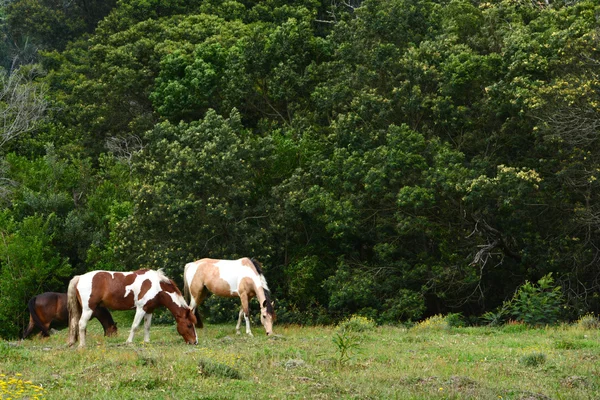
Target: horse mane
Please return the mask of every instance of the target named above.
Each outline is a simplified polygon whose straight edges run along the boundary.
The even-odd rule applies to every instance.
[[[253,258],[251,258],[251,262],[254,264],[255,268],[256,269],[258,274],[262,276],[263,274],[262,268],[262,264],[260,262]]]
[[[166,276],[162,268],[155,270],[155,271],[158,277],[161,282],[169,283],[172,280]]]
[[[273,306],[270,295],[270,290],[268,286],[262,270],[262,264],[252,257],[251,260],[255,267],[260,277],[261,283],[265,297],[266,301],[266,308],[268,313],[274,316],[275,315]]]

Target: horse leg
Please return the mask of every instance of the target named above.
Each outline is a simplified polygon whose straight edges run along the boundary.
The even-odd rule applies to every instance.
[[[24,339],[31,334],[31,333],[35,327],[35,323],[33,319],[30,314],[30,317],[29,324],[23,334],[23,339]]]
[[[244,313],[242,308],[240,308],[240,310],[238,320],[236,327],[236,334],[240,335],[240,331],[241,323]]]
[[[253,335],[250,328],[249,311],[249,300],[247,295],[243,294],[241,295],[240,295],[242,306],[242,310],[244,317],[246,325],[246,333],[251,336],[253,336]]]
[[[201,316],[199,310],[196,308],[201,305],[208,295],[209,293],[208,289],[204,286],[200,292],[199,292],[197,297],[193,296],[189,296],[191,297],[190,303],[190,307],[197,318],[196,326],[199,328],[203,328],[203,324]]]
[[[127,343],[132,343],[135,331],[136,331],[141,321],[145,314],[144,310],[141,308],[137,308],[133,323],[131,329],[130,334],[126,342]]]
[[[93,313],[93,310],[89,309],[84,309],[81,314],[81,318],[80,318],[78,323],[79,335],[79,346],[80,348],[85,347],[86,334],[86,330],[87,324],[91,318]]]
[[[147,313],[144,317],[144,342],[148,343],[150,340],[150,334],[149,332],[151,323],[152,315],[151,313]]]

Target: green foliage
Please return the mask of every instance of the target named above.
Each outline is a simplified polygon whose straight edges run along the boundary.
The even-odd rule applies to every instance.
[[[42,89],[49,106],[42,125],[29,115],[24,118],[34,128],[3,146],[0,193],[7,217],[17,226],[32,217],[48,222],[46,249],[61,259],[68,259],[75,274],[90,269],[164,268],[180,284],[183,264],[206,255],[225,259],[251,255],[264,262],[267,279],[286,322],[319,323],[338,321],[348,315],[362,315],[382,324],[418,320],[446,309],[499,324],[511,319],[532,324],[555,323],[566,309],[569,319],[600,309],[596,267],[600,240],[598,220],[600,148],[596,139],[599,115],[597,3],[587,0],[544,7],[508,0],[477,4],[461,0],[371,0],[362,2],[177,0],[166,3],[154,0],[89,1],[17,0],[0,8],[6,40],[2,52],[7,81],[17,65],[36,58],[37,48],[45,48],[41,61],[48,75],[36,74],[27,87]],[[204,307],[209,321],[229,321],[237,306],[214,298]],[[532,285],[540,277],[559,276],[565,298],[547,277]],[[448,324],[462,324],[457,315],[446,317]],[[10,101],[3,101],[0,111],[10,111]]]
[[[200,376],[205,377],[227,378],[230,379],[242,379],[242,376],[238,370],[229,366],[206,358],[203,358],[198,361],[198,372]]]
[[[555,324],[561,319],[565,305],[561,287],[556,285],[551,274],[548,274],[538,280],[537,285],[527,281],[517,289],[513,297],[497,310],[488,312],[482,317],[484,321],[491,325],[496,325],[510,320],[519,321],[529,325],[537,326],[535,325]]]
[[[524,365],[528,367],[536,367],[542,365],[546,362],[547,356],[543,353],[538,352],[534,352],[532,353],[526,354],[520,357],[519,359],[519,363]]]
[[[436,314],[421,321],[412,327],[415,331],[432,331],[447,330],[451,327],[447,318],[440,314]]]
[[[522,321],[531,325],[536,325],[553,324],[559,321],[564,303],[560,286],[556,286],[550,273],[538,280],[537,285],[531,283],[527,281],[518,289],[514,296],[507,304],[507,313],[517,321]]]
[[[337,330],[334,334],[332,340],[336,349],[336,361],[338,366],[341,367],[347,364],[354,356],[359,349],[361,336],[354,331],[338,326]]]
[[[20,334],[28,322],[29,318],[27,304],[30,298],[45,291],[59,291],[62,280],[70,276],[72,269],[68,262],[58,254],[52,244],[53,236],[50,232],[50,227],[57,217],[51,215],[46,218],[35,216],[28,217],[17,223],[5,210],[0,216],[0,233],[2,237],[2,242],[0,248],[0,301],[3,305],[0,311],[0,336],[6,338],[15,338]]]
[[[592,313],[589,313],[582,316],[577,320],[576,325],[578,328],[586,330],[596,329],[600,329],[600,320],[597,316]]]
[[[342,330],[352,332],[367,332],[373,330],[376,326],[375,321],[370,318],[358,315],[352,315],[351,317],[337,324],[338,330]]]
[[[115,4],[117,0],[99,1],[91,1],[75,0],[67,3],[53,0],[19,0],[9,2],[6,7],[6,14],[9,30],[9,34],[16,44],[25,44],[29,39],[44,49],[64,49],[68,41],[73,39],[85,33],[90,33],[96,25],[111,9]]]

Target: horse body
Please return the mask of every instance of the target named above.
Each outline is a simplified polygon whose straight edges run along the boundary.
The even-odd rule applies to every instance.
[[[39,328],[43,337],[49,336],[49,330],[51,323],[67,325],[69,318],[67,303],[67,293],[47,292],[36,296],[32,297],[28,303],[30,318],[29,324],[23,334],[23,338],[28,337],[35,328]],[[110,336],[117,333],[117,327],[109,311],[103,307],[98,307],[93,314],[91,318],[97,318],[103,326],[105,336]]]
[[[221,260],[205,258],[186,264],[184,271],[184,290],[185,296],[190,298],[190,307],[194,310],[203,302],[209,292],[222,297],[239,297],[241,301],[241,307],[235,332],[240,333],[241,320],[243,316],[246,323],[246,333],[252,336],[249,319],[249,300],[254,297],[258,299],[261,309],[261,321],[268,335],[272,334],[272,326],[275,316],[272,303],[270,299],[270,292],[259,263],[248,258],[243,258],[236,260]],[[198,318],[200,328],[203,322]]]
[[[149,330],[153,311],[160,306],[166,307],[176,319],[178,332],[188,344],[197,344],[197,338],[195,328],[196,318],[174,282],[168,278],[160,271],[143,269],[131,272],[93,271],[73,278],[69,284],[68,303],[70,315],[69,336],[69,344],[73,345],[79,335],[79,347],[85,346],[85,335],[87,323],[95,310],[102,306],[114,310],[122,310],[137,309],[127,342],[132,343],[135,331],[144,318],[144,341],[149,342]]]

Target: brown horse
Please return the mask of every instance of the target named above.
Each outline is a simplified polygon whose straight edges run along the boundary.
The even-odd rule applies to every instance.
[[[251,336],[249,317],[249,302],[251,298],[257,297],[261,308],[261,322],[265,329],[267,335],[272,334],[272,326],[275,319],[275,314],[268,287],[260,265],[255,259],[243,258],[236,260],[219,260],[205,258],[185,265],[184,274],[184,294],[186,299],[190,299],[190,307],[194,310],[204,301],[209,291],[219,296],[226,297],[239,297],[242,302],[235,333],[240,334],[241,319],[243,315],[246,325],[246,333]],[[199,326],[203,326],[199,317],[198,318]]]
[[[196,318],[174,282],[165,276],[161,270],[154,270],[143,269],[131,272],[93,271],[73,278],[70,282],[68,292],[68,307],[70,316],[69,333],[69,346],[73,345],[79,336],[79,347],[85,347],[86,326],[93,313],[100,305],[113,310],[122,310],[137,309],[127,343],[131,343],[142,318],[144,319],[144,342],[150,342],[149,330],[153,311],[160,306],[166,307],[175,317],[178,332],[188,344],[197,344],[197,337],[195,328]]]
[[[28,303],[28,307],[30,315],[29,325],[25,330],[23,334],[23,338],[28,337],[35,328],[39,328],[43,337],[48,337],[51,323],[67,326],[68,322],[67,293],[47,292],[36,296],[32,297]],[[97,318],[103,327],[105,336],[111,336],[117,334],[117,327],[108,309],[102,307],[98,307],[93,314],[91,318]]]

